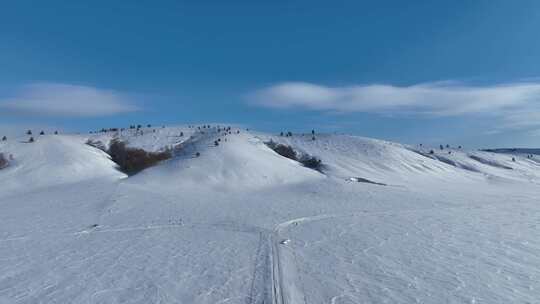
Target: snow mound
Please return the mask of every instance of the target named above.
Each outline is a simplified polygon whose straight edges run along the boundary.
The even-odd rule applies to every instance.
[[[386,184],[398,184],[409,183],[416,180],[423,181],[427,179],[448,180],[475,178],[470,172],[463,172],[457,168],[433,159],[425,157],[414,152],[401,144],[355,136],[324,134],[315,135],[315,141],[311,135],[295,135],[291,137],[275,136],[269,136],[265,134],[258,135],[266,141],[272,140],[277,143],[288,145],[301,152],[320,158],[325,168],[324,172],[329,176],[347,180],[352,177],[360,176],[366,179],[379,181]]]
[[[262,140],[248,132],[232,129],[230,133],[211,128],[201,132],[197,131],[187,140],[175,147],[173,159],[153,168],[148,169],[133,178],[134,183],[151,183],[158,187],[192,187],[205,186],[230,190],[235,189],[239,190],[301,182],[312,179],[319,179],[325,177],[320,173],[304,167],[299,163],[282,157],[266,146]]]
[[[0,171],[0,182],[2,189],[0,196],[11,195],[23,191],[27,193],[36,189],[78,182],[89,179],[100,178],[106,178],[117,179],[125,176],[115,169],[116,165],[112,162],[106,153],[84,144],[85,139],[78,136],[56,135],[45,135],[37,137],[34,143],[29,143],[13,140],[0,143],[0,152],[10,157],[10,165]]]
[[[540,183],[540,164],[533,159],[529,159],[523,156],[516,156],[514,162],[511,156],[497,153],[478,151],[465,151],[461,149],[446,148],[442,150],[423,147],[415,147],[386,141],[347,135],[316,134],[314,141],[311,134],[287,136],[275,136],[259,133],[258,137],[265,141],[269,141],[290,146],[297,151],[311,155],[321,159],[325,168],[324,173],[328,176],[344,179],[360,176],[366,179],[379,181],[386,184],[413,184],[422,185],[428,182],[457,182],[466,183],[471,180],[506,181],[524,181],[536,183]]]

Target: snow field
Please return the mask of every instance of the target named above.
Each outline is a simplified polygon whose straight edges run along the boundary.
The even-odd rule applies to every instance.
[[[0,151],[15,156],[8,168],[0,170],[0,303],[442,303],[533,303],[540,298],[540,262],[539,258],[540,196],[538,163],[519,156],[514,163],[511,155],[453,149],[435,152],[440,158],[425,156],[429,149],[352,136],[328,135],[282,137],[243,131],[225,135],[213,128],[200,131],[185,126],[147,129],[141,135],[132,130],[91,135],[49,135],[36,137],[36,143],[22,143],[18,139],[0,143]],[[155,151],[172,148],[175,157],[129,178],[118,171],[105,153],[84,144],[88,138],[106,143],[115,138],[128,141],[130,146]],[[271,139],[322,159],[326,167],[323,175],[276,154],[263,143]],[[381,185],[357,182],[362,179],[387,184]]]

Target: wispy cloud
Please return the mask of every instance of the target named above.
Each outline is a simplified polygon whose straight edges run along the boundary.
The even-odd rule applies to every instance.
[[[333,87],[297,82],[282,83],[259,90],[250,95],[251,99],[260,105],[277,108],[289,108],[298,107],[316,110],[329,110],[349,112],[374,112],[399,111],[448,116],[472,113],[490,113],[503,110],[521,107],[530,103],[540,101],[540,83],[519,83],[488,86],[467,86],[450,82],[428,83],[403,87],[388,85],[364,85],[340,87]]]
[[[512,129],[522,129],[531,127],[540,126],[540,104],[536,105],[532,105],[528,107],[518,110],[510,111],[503,116],[503,123],[502,127]]]
[[[54,83],[37,83],[20,87],[13,96],[0,99],[0,110],[3,112],[14,113],[22,115],[82,117],[103,116],[135,111],[138,109],[126,95],[112,90],[99,89],[94,87],[78,85]]]
[[[333,87],[301,82],[287,82],[274,85],[255,91],[248,95],[250,102],[266,107],[282,109],[296,108],[321,111],[354,112],[366,112],[397,115],[404,114],[440,116],[485,115],[500,119],[500,124],[493,128],[527,128],[540,125],[540,82],[529,81],[485,86],[471,86],[456,82],[445,82],[425,83],[408,86],[397,86],[380,84]]]

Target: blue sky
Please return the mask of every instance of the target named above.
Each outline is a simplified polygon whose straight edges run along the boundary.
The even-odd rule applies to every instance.
[[[209,122],[227,122],[243,124],[260,130],[276,132],[282,130],[302,131],[314,129],[330,132],[340,132],[412,143],[451,143],[473,147],[540,146],[540,39],[540,1],[331,1],[94,1],[85,3],[74,1],[12,1],[1,4],[0,17],[0,133],[32,126],[85,132],[92,129],[141,123],[166,124]]]

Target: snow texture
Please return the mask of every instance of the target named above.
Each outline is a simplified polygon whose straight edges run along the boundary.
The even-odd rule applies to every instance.
[[[25,138],[14,138],[0,143],[0,153],[10,156],[10,165],[0,171],[0,303],[391,303],[537,303],[540,296],[540,163],[520,153],[510,154],[447,148],[419,147],[353,136],[322,134],[286,137],[231,128],[230,134],[214,124],[211,128],[161,127],[83,135],[37,135],[35,143],[27,143]],[[102,142],[106,146],[114,139],[125,141],[130,146],[152,151],[172,150],[174,157],[129,178],[118,170],[105,152],[85,144],[89,139]],[[270,139],[321,159],[324,165],[322,173],[280,156],[265,145]]]

